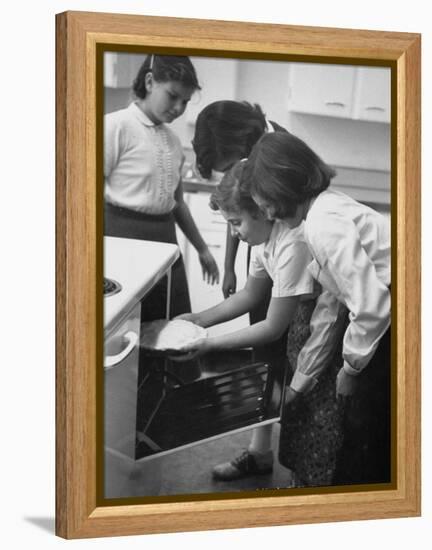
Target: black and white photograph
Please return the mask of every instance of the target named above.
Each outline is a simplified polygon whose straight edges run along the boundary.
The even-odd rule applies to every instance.
[[[104,500],[194,495],[235,494],[252,495],[257,493],[341,486],[387,487],[393,481],[391,341],[391,189],[392,163],[390,66],[325,62],[186,56],[108,49],[103,54],[103,321],[103,496]]]

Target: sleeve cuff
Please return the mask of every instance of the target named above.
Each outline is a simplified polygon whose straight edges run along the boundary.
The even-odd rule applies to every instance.
[[[314,388],[318,381],[315,377],[305,374],[297,370],[294,374],[290,384],[290,387],[295,391],[301,393],[307,392]]]
[[[344,361],[344,363],[343,368],[346,373],[352,376],[356,376],[360,375],[361,371],[353,368],[350,365],[347,361]]]

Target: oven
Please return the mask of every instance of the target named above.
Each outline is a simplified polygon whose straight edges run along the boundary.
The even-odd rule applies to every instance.
[[[168,286],[166,310],[169,319],[169,303],[170,269],[175,256],[158,271],[158,277],[152,277],[152,283],[146,287],[146,292],[134,294],[141,297],[133,305],[129,302],[127,313],[123,310],[121,323],[106,333],[104,348],[104,462],[105,498],[123,497],[133,494],[134,473],[141,463],[190,446],[238,432],[279,421],[286,371],[284,366],[255,360],[251,349],[210,354],[199,359],[198,369],[193,369],[191,365],[171,361],[168,357],[154,357],[139,346],[140,312],[156,282],[161,281]],[[116,294],[108,294],[103,300],[108,305]],[[120,297],[124,289],[112,289]],[[117,279],[121,286],[121,275],[117,272]],[[190,372],[198,373],[190,377]]]

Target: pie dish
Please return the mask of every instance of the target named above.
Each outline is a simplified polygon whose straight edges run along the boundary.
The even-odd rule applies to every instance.
[[[141,330],[140,343],[141,347],[149,351],[163,354],[182,353],[182,348],[187,345],[192,344],[196,341],[207,337],[207,331],[203,328],[189,321],[178,319],[170,320],[162,319],[141,324]]]

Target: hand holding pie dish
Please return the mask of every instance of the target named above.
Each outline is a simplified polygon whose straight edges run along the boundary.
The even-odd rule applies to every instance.
[[[194,349],[194,345],[207,337],[207,332],[204,328],[189,321],[181,319],[166,320],[166,318],[154,321],[148,322],[141,324],[141,330],[140,345],[150,353],[169,356],[180,354],[186,354]]]

